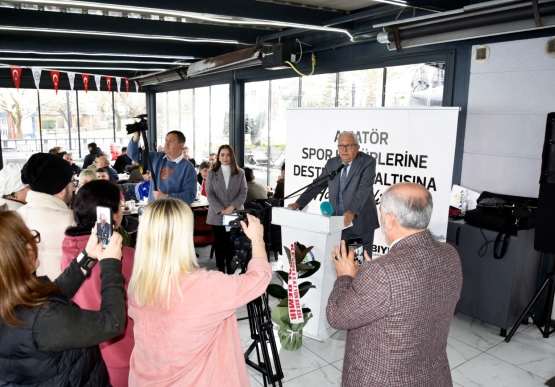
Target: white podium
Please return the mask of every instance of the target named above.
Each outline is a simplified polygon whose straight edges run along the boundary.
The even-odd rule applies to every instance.
[[[326,310],[327,302],[337,276],[331,255],[335,244],[341,244],[341,231],[346,228],[343,224],[344,216],[335,216],[329,217],[274,207],[272,211],[272,223],[281,226],[282,242],[284,246],[290,247],[291,243],[298,242],[308,247],[314,246],[310,253],[316,261],[321,262],[321,268],[313,275],[305,279],[301,279],[299,283],[308,281],[317,287],[309,290],[301,300],[302,305],[311,309],[313,316],[302,331],[304,335],[317,340],[324,341],[337,331],[329,325],[326,316]],[[289,272],[289,263],[282,245],[282,257],[284,272]]]

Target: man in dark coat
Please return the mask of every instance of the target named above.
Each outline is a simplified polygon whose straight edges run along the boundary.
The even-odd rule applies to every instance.
[[[116,173],[121,174],[125,173],[125,169],[132,164],[132,159],[126,154],[127,148],[128,147],[123,147],[122,150],[122,154],[116,158],[113,168],[118,172]]]
[[[85,169],[89,166],[93,164],[96,158],[100,156],[106,156],[106,154],[102,152],[101,148],[97,146],[97,144],[93,142],[88,144],[89,154],[85,156],[82,168]]]

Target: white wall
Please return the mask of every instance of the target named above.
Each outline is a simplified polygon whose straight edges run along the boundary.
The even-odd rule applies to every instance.
[[[489,59],[483,63],[479,63],[472,59],[471,68],[468,105],[461,185],[479,192],[486,190],[491,192],[531,197],[538,197],[541,158],[547,113],[555,111],[555,58],[551,58],[544,52],[548,38],[533,39],[489,44],[490,54]]]

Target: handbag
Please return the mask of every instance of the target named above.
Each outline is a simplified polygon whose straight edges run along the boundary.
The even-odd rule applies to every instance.
[[[477,200],[477,208],[473,210],[467,211],[464,217],[465,222],[474,226],[499,232],[495,240],[494,249],[494,258],[501,259],[505,254],[510,236],[516,235],[518,230],[527,230],[535,227],[535,222],[537,206],[537,198],[531,198],[497,194],[486,191],[484,191]]]

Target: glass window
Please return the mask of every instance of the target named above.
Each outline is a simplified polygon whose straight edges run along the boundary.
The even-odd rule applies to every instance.
[[[245,147],[244,151],[245,155],[244,166],[253,169],[259,183],[267,186],[268,162],[267,148],[268,144],[268,126],[269,93],[270,81],[263,81],[261,82],[245,83]]]
[[[40,137],[38,121],[38,110],[37,91],[33,89],[20,89],[2,88],[0,91],[0,130],[3,151],[2,156],[5,163],[18,160],[25,162],[28,157],[33,153],[41,151]]]
[[[268,186],[275,188],[278,176],[280,175],[282,163],[285,162],[286,148],[286,113],[288,108],[293,108],[298,107],[299,83],[299,78],[288,78],[272,81],[271,82],[272,99],[271,108],[271,113],[270,130],[268,134],[269,140],[266,152],[270,155],[269,162],[270,167],[266,177],[266,181]],[[262,183],[258,175],[257,180]]]
[[[41,116],[42,131],[44,147],[44,152],[48,152],[52,148],[56,146],[61,146],[64,152],[72,153],[78,149],[77,126],[75,97],[75,93],[70,91],[59,91],[57,94],[55,90],[40,90]],[[79,155],[77,151],[74,157],[78,158]]]
[[[137,121],[137,120],[133,118],[141,114],[146,114],[146,97],[145,93],[114,93],[114,113],[116,117],[116,144],[119,148],[120,152],[122,146],[127,146],[130,137],[127,132],[125,125],[130,124]]]
[[[187,145],[194,150],[195,160],[198,162],[203,159],[203,155],[209,153],[210,145],[209,146],[210,132],[210,87],[194,88],[194,131],[192,141],[188,141]]]
[[[179,125],[179,129],[183,132],[186,137],[186,143],[190,150],[189,152],[190,156],[200,163],[200,158],[195,152],[196,150],[194,146],[194,112],[193,93],[193,89],[188,89],[178,91],[178,99],[180,108]]]
[[[209,153],[217,151],[221,145],[229,144],[229,84],[221,85],[212,86],[210,92],[210,129],[209,148],[201,150],[201,158],[196,161],[208,160]]]
[[[112,105],[112,93],[108,92],[88,91],[90,92],[78,91],[79,113],[79,119],[81,142],[81,154],[83,158],[88,154],[87,143],[95,142],[101,148],[103,152],[108,153],[110,148],[110,143],[114,141],[114,119]]]
[[[403,66],[387,67],[386,85],[385,106],[442,106],[444,74],[443,65],[440,63],[436,64],[418,64]]]
[[[360,70],[339,73],[338,107],[374,107],[381,106],[382,100],[383,68],[378,69]]]
[[[336,91],[336,73],[331,73],[329,74],[325,74],[301,78],[302,83],[301,106],[304,107],[335,107]]]

